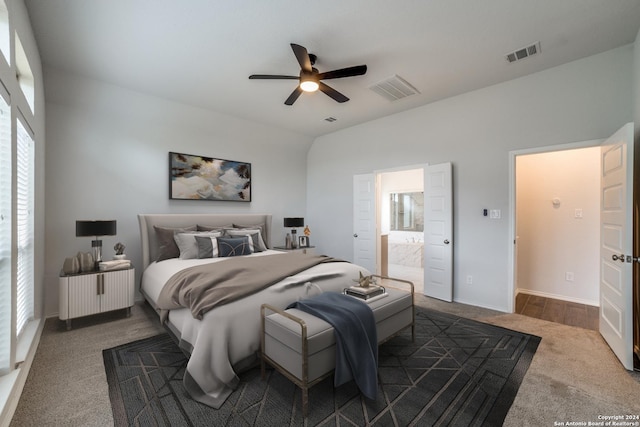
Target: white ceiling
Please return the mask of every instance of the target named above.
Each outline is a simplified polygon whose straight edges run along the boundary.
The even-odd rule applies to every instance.
[[[172,100],[295,131],[307,135],[316,136],[545,69],[633,42],[640,26],[640,0],[334,0],[314,1],[286,0],[26,0],[45,70],[50,67]],[[298,74],[299,68],[289,43],[301,44],[319,57],[315,66],[321,72],[366,63],[367,75],[325,82],[352,99],[340,105],[322,93],[303,94],[292,107],[283,104],[297,83],[292,80],[248,80],[250,74]],[[367,88],[396,73],[417,88],[421,93],[392,103]],[[503,55],[538,41],[541,46],[541,54],[509,65]],[[323,120],[330,116],[338,119],[332,123]]]

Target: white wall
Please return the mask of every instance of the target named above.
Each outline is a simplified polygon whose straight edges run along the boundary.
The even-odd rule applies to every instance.
[[[606,138],[632,118],[632,82],[633,44],[558,67],[383,118],[318,138],[313,144],[308,154],[307,203],[308,221],[314,230],[314,243],[321,251],[337,257],[352,259],[353,246],[352,229],[352,176],[377,170],[421,163],[435,164],[450,161],[453,165],[454,211],[454,297],[456,301],[504,310],[508,307],[508,264],[509,232],[507,216],[509,200],[509,151],[588,140]],[[492,220],[482,216],[482,208],[502,210],[502,220]],[[474,275],[473,285],[467,285],[463,279],[468,275]],[[428,87],[419,89],[423,92],[429,91]]]
[[[47,91],[47,133],[48,149],[46,161],[47,190],[46,247],[46,314],[51,315],[58,313],[58,276],[65,258],[75,255],[79,251],[90,251],[90,238],[75,238],[75,221],[79,219],[117,219],[117,236],[103,238],[103,257],[109,260],[114,253],[113,246],[117,241],[126,244],[126,253],[136,266],[142,265],[137,213],[205,213],[228,212],[273,214],[273,243],[283,243],[285,233],[282,223],[283,216],[305,216],[306,168],[306,154],[311,142],[310,138],[224,115],[148,96],[121,88],[47,69],[45,83]],[[252,202],[177,201],[168,199],[169,176],[168,151],[209,156],[252,163]]]
[[[516,186],[517,286],[518,290],[538,295],[599,306],[600,202],[599,198],[600,178],[600,147],[589,148],[518,156],[516,160]],[[573,281],[567,280],[567,272],[574,274]],[[582,210],[582,217],[576,218],[576,209]],[[552,199],[558,199],[560,204],[554,204]]]

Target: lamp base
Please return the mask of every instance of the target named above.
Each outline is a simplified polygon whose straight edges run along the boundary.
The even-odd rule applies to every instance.
[[[292,249],[296,249],[297,247],[297,239],[296,235],[297,233],[295,229],[292,229],[291,234],[291,247]]]
[[[99,270],[99,264],[102,260],[101,252],[102,248],[102,241],[97,239],[92,241],[93,254],[94,260],[94,266],[95,270]]]

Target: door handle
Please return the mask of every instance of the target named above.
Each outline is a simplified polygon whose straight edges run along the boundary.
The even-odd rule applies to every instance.
[[[356,234],[355,232],[353,235],[354,238],[357,238],[358,236],[357,232]]]
[[[448,239],[445,239],[443,243],[448,245],[450,243]]]
[[[616,255],[618,254],[613,254],[612,256],[612,260],[615,261],[619,261],[624,263],[625,261],[625,259],[624,254]]]

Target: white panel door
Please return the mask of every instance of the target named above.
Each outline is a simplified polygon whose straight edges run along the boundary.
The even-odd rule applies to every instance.
[[[425,213],[424,226],[424,293],[428,296],[451,302],[453,298],[453,249],[452,206],[452,166],[450,162],[441,164],[425,166],[424,173],[425,182],[424,187]]]
[[[633,153],[633,123],[628,123],[601,145],[601,221],[600,280],[600,332],[618,358],[626,369],[633,370],[632,283],[632,235]]]
[[[353,255],[354,263],[363,267],[372,273],[376,273],[376,235],[375,204],[375,178],[374,174],[364,174],[362,175],[354,175],[353,190],[354,190],[353,221],[354,253]]]

